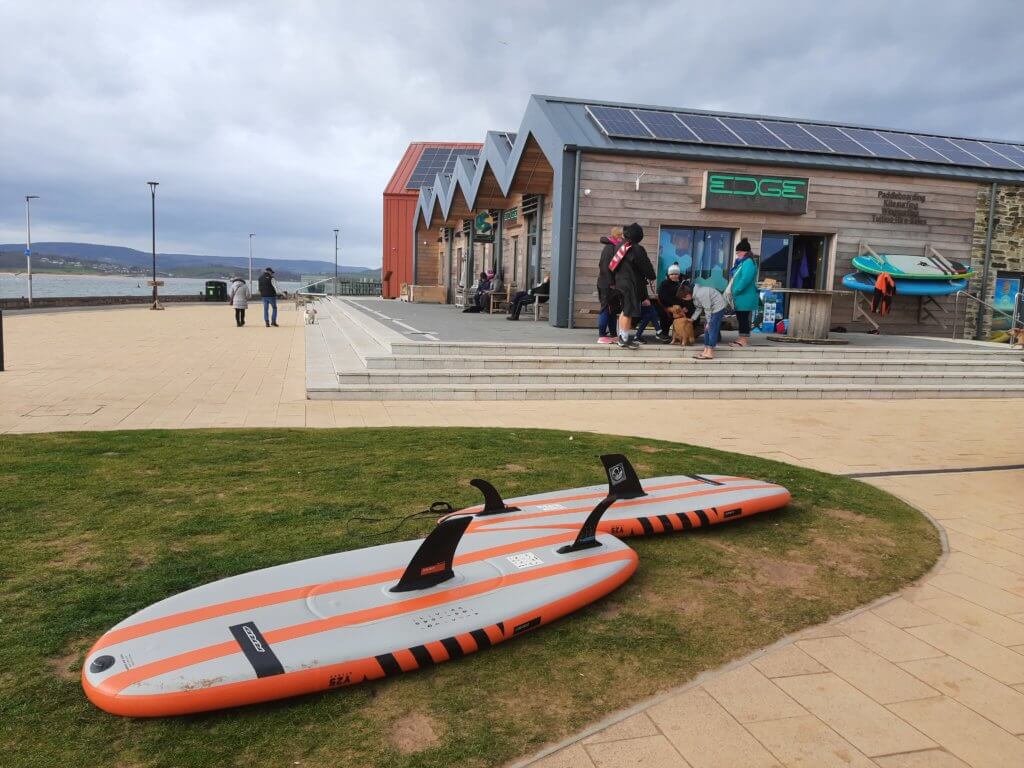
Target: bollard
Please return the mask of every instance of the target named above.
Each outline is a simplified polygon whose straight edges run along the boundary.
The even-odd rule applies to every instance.
[[[0,372],[3,372],[5,370],[4,363],[4,354],[3,331],[3,312],[0,308]]]

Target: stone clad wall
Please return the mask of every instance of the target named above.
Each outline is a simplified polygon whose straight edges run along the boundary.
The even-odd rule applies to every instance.
[[[992,302],[998,271],[1024,272],[1024,186],[1000,184],[997,188],[994,225],[991,247],[991,259],[985,298],[988,303]],[[970,279],[969,289],[972,294],[981,297],[983,271],[990,199],[990,185],[978,190],[971,259],[977,273]],[[973,338],[977,336],[977,304],[969,302],[970,306],[966,311],[964,338]],[[986,308],[981,329],[981,338],[987,337],[991,328],[992,311]]]

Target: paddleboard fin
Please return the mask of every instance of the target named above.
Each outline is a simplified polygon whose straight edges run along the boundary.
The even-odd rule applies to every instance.
[[[482,492],[485,502],[482,510],[473,514],[478,516],[482,516],[509,512],[520,511],[520,508],[506,505],[501,495],[494,486],[487,481],[482,479],[472,479],[469,484]]]
[[[393,592],[403,592],[426,589],[454,577],[453,562],[456,549],[466,529],[472,520],[472,516],[467,515],[447,519],[439,523],[423,541],[414,555],[398,583],[389,590]]]
[[[562,547],[556,550],[561,554],[602,546],[596,537],[598,525],[602,516],[619,498],[614,493],[610,493],[595,506],[582,525],[573,543]]]
[[[621,499],[629,499],[641,497],[647,495],[642,486],[635,470],[627,458],[621,454],[607,454],[600,457],[605,469],[608,478],[609,494]]]

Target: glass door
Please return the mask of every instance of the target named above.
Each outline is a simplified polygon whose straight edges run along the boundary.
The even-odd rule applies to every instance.
[[[658,282],[664,279],[669,265],[678,264],[684,277],[699,285],[711,285],[721,291],[727,286],[734,231],[721,229],[700,229],[681,227],[662,227],[659,234]]]
[[[766,234],[762,236],[758,281],[762,281],[768,278],[774,279],[782,287],[788,287],[790,283],[790,271],[792,260],[791,253],[793,246],[793,238],[789,235]]]

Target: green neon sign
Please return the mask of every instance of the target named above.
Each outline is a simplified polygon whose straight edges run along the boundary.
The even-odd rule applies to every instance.
[[[708,171],[706,175],[704,207],[731,210],[743,210],[801,214],[807,211],[808,179],[767,175],[759,175]]]

